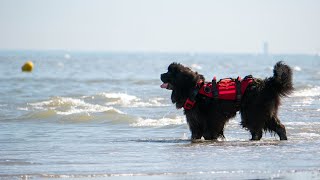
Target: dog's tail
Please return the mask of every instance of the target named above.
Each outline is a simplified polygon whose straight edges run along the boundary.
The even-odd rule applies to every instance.
[[[289,66],[285,64],[281,61],[280,61],[275,64],[273,72],[273,77],[269,78],[269,83],[267,83],[267,87],[269,84],[269,88],[273,89],[279,96],[287,96],[294,90],[292,80],[292,70]]]

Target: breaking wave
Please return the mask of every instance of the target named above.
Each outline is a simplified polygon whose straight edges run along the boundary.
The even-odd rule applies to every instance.
[[[128,119],[127,114],[123,112],[118,109],[111,106],[107,106],[86,102],[82,99],[66,97],[53,97],[48,100],[32,103],[28,103],[27,107],[23,108],[20,108],[20,110],[28,111],[29,112],[18,119],[40,120],[47,119],[69,121],[78,121],[80,122],[92,120],[96,120],[119,119]]]
[[[121,114],[121,113],[124,114],[121,111],[112,107],[102,106],[97,104],[93,104],[87,103],[84,101],[80,99],[65,97],[54,97],[49,100],[35,103],[29,103],[29,104],[33,110],[38,110],[53,111],[57,114],[62,115],[68,115],[82,113],[83,113],[106,112],[111,111]]]
[[[311,97],[320,96],[320,87],[316,86],[316,87],[301,89],[303,90],[298,90],[294,92],[291,96],[294,97]]]
[[[21,110],[25,109],[26,110],[42,110],[49,111],[51,110],[60,115],[68,115],[82,113],[112,112],[120,114],[125,114],[115,107],[147,107],[168,106],[163,102],[165,102],[164,98],[159,97],[151,98],[147,100],[144,100],[135,96],[123,93],[100,93],[95,95],[89,96],[83,96],[78,98],[74,97],[53,97],[48,100],[32,103],[28,103],[27,108],[18,108]]]
[[[138,118],[137,121],[131,124],[130,125],[130,126],[135,127],[159,127],[173,125],[179,125],[186,124],[186,122],[183,116],[178,116],[173,118],[169,118],[151,119],[147,118],[147,119],[142,118]]]
[[[52,119],[54,121],[67,121],[71,122],[73,121],[82,122],[96,120],[104,122],[125,123],[133,127],[158,127],[170,125],[178,125],[184,123],[183,117],[153,119],[143,118],[126,112],[127,108],[138,107],[149,107],[166,106],[164,98],[158,97],[151,98],[145,101],[142,99],[135,96],[123,93],[100,93],[92,96],[70,97],[51,97],[50,99],[38,102],[28,103],[26,107],[19,107],[18,110],[28,112],[17,118],[19,119],[38,120]]]
[[[155,97],[150,99],[144,100],[138,97],[124,93],[99,93],[99,94],[91,96],[84,96],[84,98],[88,99],[92,99],[92,100],[104,102],[105,105],[110,106],[114,105],[124,107],[143,107],[162,106],[168,106],[168,104],[165,104],[165,99],[160,97]]]

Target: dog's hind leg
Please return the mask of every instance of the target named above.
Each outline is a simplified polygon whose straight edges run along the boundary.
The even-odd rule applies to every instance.
[[[251,140],[260,140],[262,137],[263,132],[262,129],[260,130],[250,130],[252,136]]]
[[[259,121],[258,122],[259,118],[258,115],[254,116],[256,114],[248,113],[248,110],[244,108],[244,109],[241,110],[241,124],[243,128],[245,128],[250,131],[250,132],[252,136],[253,137],[249,140],[259,140],[262,138],[263,132],[263,125],[261,122],[261,120]],[[253,111],[252,109],[250,112]],[[257,118],[258,120],[256,120]]]
[[[274,116],[271,120],[266,123],[266,128],[277,133],[280,138],[280,140],[287,140],[286,130],[284,125],[282,124],[278,118],[279,117]]]
[[[276,128],[276,132],[279,136],[281,141],[282,140],[287,140],[287,137],[285,128],[283,124],[278,124],[280,125]]]

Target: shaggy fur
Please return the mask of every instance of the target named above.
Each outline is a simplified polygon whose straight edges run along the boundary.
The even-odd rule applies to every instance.
[[[265,79],[260,79],[254,78],[253,83],[249,85],[242,97],[240,105],[234,101],[222,100],[215,100],[199,94],[196,97],[196,104],[192,109],[184,111],[192,136],[191,135],[192,140],[199,139],[203,137],[207,140],[212,140],[220,137],[224,137],[224,127],[228,120],[236,116],[237,111],[240,111],[241,115],[241,126],[251,132],[252,137],[251,140],[261,140],[264,131],[275,132],[280,138],[280,140],[287,140],[286,131],[284,126],[280,121],[278,117],[278,108],[280,104],[280,98],[288,95],[293,91],[292,78],[292,72],[291,68],[282,62],[278,62],[274,67],[273,76]],[[194,90],[197,83],[201,80],[205,81],[204,76],[178,63],[171,63],[168,68],[168,72],[161,74],[162,87],[172,91],[171,98],[177,109],[182,108],[185,102]]]

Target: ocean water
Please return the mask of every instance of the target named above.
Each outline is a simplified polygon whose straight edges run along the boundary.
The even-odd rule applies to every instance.
[[[0,56],[0,179],[133,179],[297,179],[320,179],[320,57],[309,55],[272,55],[266,56],[250,54],[216,54],[130,53],[40,51],[1,51]],[[244,76],[250,74],[260,78],[272,76],[273,65],[281,59],[294,69],[294,84],[295,90],[292,95],[283,99],[279,114],[281,120],[287,129],[288,141],[279,141],[276,135],[265,133],[261,141],[249,142],[250,134],[239,126],[239,115],[228,123],[225,129],[226,138],[218,141],[202,141],[195,143],[190,142],[190,134],[182,110],[176,110],[169,100],[171,92],[160,88],[160,74],[166,71],[168,65],[172,62],[180,62],[203,74],[209,81],[214,75],[218,78]],[[21,66],[29,59],[36,65],[32,73],[21,73]]]

